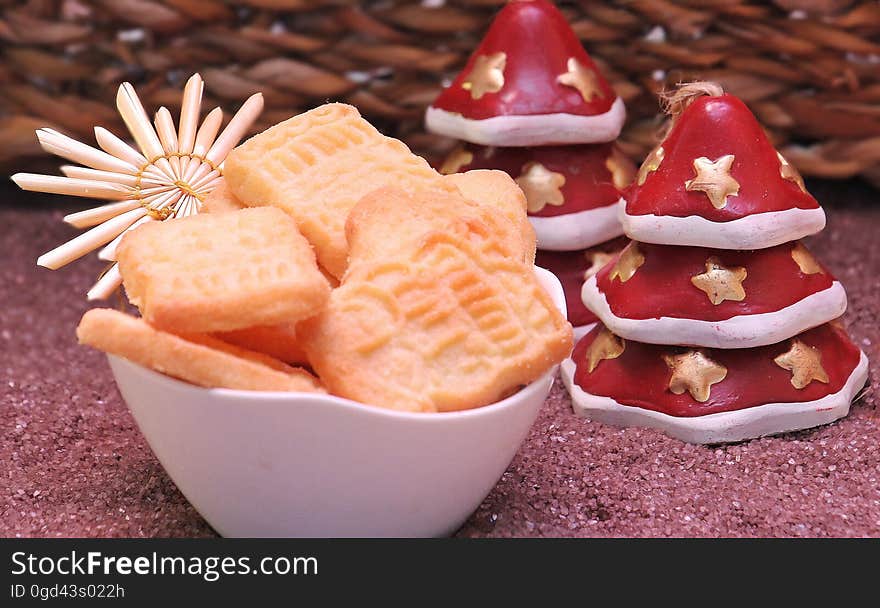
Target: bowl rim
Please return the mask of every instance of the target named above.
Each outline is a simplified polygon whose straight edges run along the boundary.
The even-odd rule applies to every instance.
[[[538,378],[504,399],[485,405],[467,409],[444,412],[415,412],[396,410],[323,393],[287,391],[256,391],[222,388],[207,388],[198,386],[139,365],[119,356],[107,353],[116,383],[116,367],[119,366],[141,376],[145,381],[164,386],[173,390],[193,393],[219,401],[250,401],[280,403],[290,401],[289,406],[304,401],[319,402],[369,415],[406,420],[425,420],[447,421],[453,419],[465,419],[491,415],[496,412],[527,401],[535,393],[542,390],[548,391],[559,368],[558,363]],[[554,303],[566,317],[566,309],[563,288],[558,278],[548,270],[535,266],[535,272],[541,285],[546,289]]]
[[[149,382],[179,391],[193,393],[218,402],[267,402],[279,404],[288,401],[287,405],[294,407],[304,401],[342,408],[370,415],[408,420],[442,420],[474,418],[483,415],[490,415],[498,410],[506,409],[525,401],[535,393],[545,390],[544,386],[553,380],[560,365],[554,365],[550,370],[515,393],[501,400],[482,406],[461,410],[442,412],[414,412],[398,410],[372,405],[325,393],[286,391],[254,391],[219,388],[204,388],[141,366],[116,355],[107,354],[107,358],[113,361],[114,366],[122,366],[143,377]]]

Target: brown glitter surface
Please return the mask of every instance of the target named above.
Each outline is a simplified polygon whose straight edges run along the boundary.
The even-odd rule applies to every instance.
[[[651,430],[611,428],[574,417],[565,389],[558,382],[527,440],[501,481],[458,534],[462,536],[880,536],[880,421],[874,389],[869,388],[846,419],[826,427],[722,447],[688,445]],[[35,257],[77,233],[61,222],[63,214],[88,207],[87,201],[23,194],[7,182],[0,183],[3,258],[0,275],[0,537],[63,536],[206,536],[214,533],[181,495],[151,452],[117,392],[104,356],[75,344],[74,329],[87,304],[84,294],[103,266],[92,256],[55,272],[36,267]],[[811,183],[813,193],[825,204],[829,219],[826,231],[809,240],[809,247],[846,286],[851,303],[846,319],[852,335],[874,362],[880,361],[880,210],[876,193],[860,183]],[[870,374],[873,386],[879,380],[876,363]]]

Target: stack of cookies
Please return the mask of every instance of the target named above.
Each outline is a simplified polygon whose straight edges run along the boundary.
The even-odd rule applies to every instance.
[[[529,218],[536,230],[539,253],[537,264],[554,272],[564,285],[569,319],[578,337],[590,329],[597,319],[580,301],[579,292],[585,279],[623,246],[622,240],[607,242],[623,234],[618,217],[618,201],[635,174],[635,167],[614,144],[625,119],[624,104],[600,72],[559,10],[549,0],[525,0],[505,5],[459,75],[426,110],[426,126],[430,131],[462,141],[441,164],[440,172],[447,174],[476,169],[499,169],[511,175],[527,196]]]
[[[397,410],[432,412],[466,409],[493,403],[541,376],[570,353],[573,331],[534,276],[535,234],[526,216],[526,200],[512,179],[501,171],[474,171],[442,177],[399,141],[383,136],[351,106],[331,103],[276,125],[232,151],[224,165],[224,183],[208,196],[199,215],[147,224],[125,235],[116,254],[128,299],[140,310],[141,318],[106,309],[88,311],[77,330],[81,342],[200,386],[273,391],[318,391]]]

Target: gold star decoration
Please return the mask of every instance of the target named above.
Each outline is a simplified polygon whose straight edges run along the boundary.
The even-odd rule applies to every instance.
[[[564,204],[564,197],[560,189],[564,186],[566,180],[563,174],[548,170],[545,166],[537,162],[530,162],[523,166],[521,174],[515,180],[525,195],[528,203],[528,212],[535,213],[540,211],[547,205],[560,206]]]
[[[609,253],[603,252],[585,252],[585,258],[591,263],[584,273],[584,281],[595,275],[619,252],[613,252]]]
[[[585,354],[588,373],[592,373],[602,360],[608,360],[617,358],[625,351],[625,340],[617,336],[604,326],[588,348]]]
[[[830,380],[821,363],[821,354],[819,350],[802,342],[798,339],[794,339],[789,350],[777,356],[774,361],[778,366],[792,372],[791,384],[797,389],[803,389],[814,380],[827,384]]]
[[[699,157],[693,161],[693,166],[696,173],[694,178],[685,182],[686,190],[691,191],[703,191],[717,210],[726,206],[728,196],[734,196],[738,194],[740,185],[730,174],[731,167],[735,159],[734,155],[729,154],[712,161],[706,157]]]
[[[498,52],[490,55],[480,55],[476,59],[472,69],[462,84],[462,88],[470,92],[472,99],[477,100],[481,98],[487,93],[497,93],[504,87],[504,71],[506,64],[506,53]]]
[[[448,155],[444,161],[440,169],[440,173],[447,175],[457,173],[464,167],[473,162],[473,154],[462,146],[459,146]]]
[[[660,166],[664,158],[665,152],[663,146],[658,146],[648,154],[638,171],[636,180],[638,185],[643,185],[650,173],[656,171]]]
[[[591,69],[584,66],[574,58],[569,58],[567,62],[567,72],[558,76],[557,80],[560,84],[574,88],[580,93],[585,102],[590,103],[594,97],[604,99],[605,95],[600,86],[597,74]]]
[[[818,262],[809,251],[802,243],[797,242],[791,251],[791,256],[798,266],[801,272],[806,275],[817,274],[824,274],[824,271]]]
[[[612,181],[615,187],[619,190],[625,189],[633,180],[636,171],[634,165],[631,160],[627,157],[616,147],[614,147],[611,154],[606,160],[606,167],[612,175]]]
[[[780,173],[781,177],[796,184],[802,192],[806,193],[807,191],[802,177],[798,171],[777,151],[777,156],[780,162]]]
[[[712,385],[722,381],[727,376],[727,369],[710,358],[701,350],[689,350],[683,353],[674,355],[663,354],[663,359],[672,372],[668,387],[673,394],[679,395],[688,391],[693,399],[702,403],[706,402],[710,397]]]
[[[691,277],[692,284],[706,293],[712,303],[716,306],[726,300],[741,301],[745,299],[746,295],[742,283],[747,277],[747,270],[743,267],[726,267],[717,256],[711,256],[705,261],[706,272]]]
[[[627,282],[645,262],[645,257],[639,249],[637,242],[633,241],[623,250],[618,259],[609,276],[609,281],[618,278],[622,284]]]

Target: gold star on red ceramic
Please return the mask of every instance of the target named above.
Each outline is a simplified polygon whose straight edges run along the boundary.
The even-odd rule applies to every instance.
[[[462,84],[462,88],[470,92],[472,99],[477,100],[481,98],[487,93],[496,93],[504,87],[504,71],[506,64],[506,55],[503,51],[488,55],[480,55],[476,59],[472,69]]]
[[[687,390],[695,401],[703,403],[710,399],[712,385],[722,381],[727,376],[727,369],[710,358],[701,350],[689,350],[683,353],[674,355],[663,354],[663,359],[672,372],[668,387],[673,394],[681,395]]]
[[[596,73],[591,69],[583,65],[574,58],[569,58],[567,62],[567,72],[558,76],[557,80],[560,84],[574,88],[579,92],[585,102],[589,103],[594,97],[602,98],[606,97],[599,84],[599,80]]]
[[[561,190],[566,181],[563,174],[548,170],[545,166],[537,162],[530,162],[523,166],[521,175],[515,180],[525,195],[528,203],[528,212],[533,213],[541,211],[546,205],[561,206],[564,202],[564,197]]]
[[[622,153],[618,148],[614,147],[612,152],[606,160],[606,167],[612,175],[612,181],[615,187],[619,190],[625,189],[633,180],[636,171],[634,165],[631,160]]]
[[[587,252],[585,255],[586,259],[590,262],[590,265],[584,273],[584,280],[586,280],[598,273],[610,260],[614,258],[617,252],[608,253],[604,252]]]
[[[662,146],[657,146],[645,159],[638,171],[636,179],[638,185],[643,185],[650,173],[656,171],[660,166],[664,158],[665,152]]]
[[[614,267],[613,267],[609,276],[609,281],[618,278],[623,283],[629,280],[645,262],[645,257],[638,248],[638,243],[633,241],[623,250]]]
[[[466,166],[473,162],[473,154],[462,146],[459,146],[449,154],[443,163],[440,169],[440,173],[447,175],[457,173],[465,166]]]
[[[827,384],[830,380],[821,363],[821,352],[817,349],[802,342],[798,339],[794,339],[789,350],[775,358],[774,362],[782,368],[792,372],[791,384],[797,389],[803,389],[814,380]]]
[[[798,266],[801,272],[808,275],[815,274],[824,274],[824,270],[818,262],[809,251],[802,243],[797,242],[791,251],[791,256]]]
[[[745,300],[746,295],[742,283],[747,277],[747,270],[743,267],[726,267],[717,256],[711,256],[705,262],[706,272],[691,277],[692,284],[706,293],[712,303],[716,306],[726,300],[739,301]]]
[[[777,151],[777,156],[780,162],[780,173],[781,177],[798,185],[801,191],[807,193],[803,179],[799,172]]]
[[[738,194],[740,185],[730,174],[731,167],[735,159],[735,155],[727,154],[713,161],[705,157],[699,157],[692,162],[695,172],[695,177],[685,182],[686,190],[691,191],[703,191],[717,210],[726,206],[728,197]]]
[[[625,341],[621,338],[617,336],[604,326],[588,348],[585,354],[587,362],[587,369],[588,373],[592,373],[602,360],[607,360],[619,357],[625,351]]]

